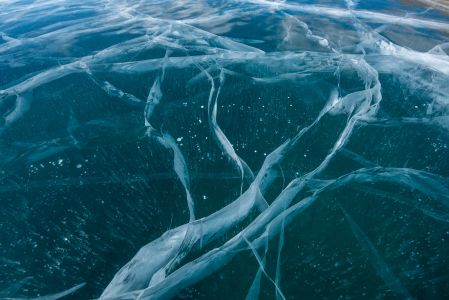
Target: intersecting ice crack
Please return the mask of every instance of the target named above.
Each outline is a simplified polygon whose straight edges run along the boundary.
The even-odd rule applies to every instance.
[[[174,296],[225,266],[240,252],[250,250],[259,265],[246,299],[257,299],[261,291],[261,281],[264,276],[273,284],[277,300],[286,298],[282,289],[282,254],[286,228],[298,217],[317,202],[320,196],[354,183],[377,183],[386,182],[415,189],[449,209],[449,185],[446,178],[425,171],[396,167],[384,167],[346,148],[357,129],[363,127],[397,127],[409,124],[431,125],[445,132],[449,129],[449,70],[448,43],[441,43],[424,53],[396,44],[382,35],[388,26],[399,25],[431,30],[449,30],[449,23],[407,15],[403,17],[357,8],[358,1],[345,0],[346,8],[296,3],[287,1],[229,1],[226,13],[220,14],[211,9],[211,16],[185,16],[177,20],[164,19],[155,12],[151,17],[144,11],[145,1],[104,1],[104,7],[97,12],[102,18],[86,18],[80,21],[68,21],[61,27],[48,26],[22,37],[12,37],[1,28],[0,54],[11,64],[15,54],[18,58],[13,64],[27,63],[18,54],[28,53],[27,47],[37,47],[43,43],[73,41],[86,35],[114,30],[131,34],[128,39],[75,58],[8,83],[0,89],[0,134],[20,121],[32,107],[34,90],[75,73],[84,75],[108,96],[140,109],[146,139],[157,141],[171,156],[173,170],[183,188],[190,217],[184,224],[166,231],[158,238],[145,245],[117,272],[101,294],[100,299],[166,299]],[[335,81],[330,91],[325,91],[327,100],[316,116],[267,154],[261,166],[251,169],[218,122],[219,104],[231,78],[243,78],[252,84],[272,84],[307,79],[314,74],[332,74]],[[155,122],[158,109],[168,100],[169,74],[187,69],[195,70],[185,87],[192,88],[202,84],[207,85],[207,114],[209,130],[222,154],[234,167],[239,183],[240,194],[235,200],[207,216],[197,218],[190,169],[195,162],[187,159],[174,135]],[[259,49],[255,40],[247,44],[244,39],[231,38],[210,32],[202,26],[210,21],[226,22],[233,18],[246,18],[256,14],[280,17],[283,34],[273,52]],[[383,100],[380,73],[393,74],[411,89],[429,89],[430,102],[425,116],[387,117],[378,114]],[[339,207],[353,234],[381,279],[397,296],[412,298],[411,294],[344,206],[339,202]],[[336,133],[321,160],[305,171],[294,165],[287,166],[298,175],[292,179],[284,176],[284,167],[291,156],[301,151],[310,135],[316,136],[329,120],[345,120],[332,127]],[[343,50],[332,33],[317,32],[302,18],[302,14],[347,20],[355,31],[357,43]],[[102,77],[104,73],[131,77],[151,73],[152,81],[148,83],[146,99]],[[47,148],[48,142],[35,146],[28,158],[30,162],[72,148],[81,147],[70,132],[70,137],[61,140],[62,146]],[[449,212],[396,198],[397,202],[409,207],[438,222],[449,223]],[[339,154],[363,167],[333,176],[326,173]],[[279,237],[274,276],[267,271],[266,264],[270,240]],[[305,38],[317,47],[317,51],[286,50],[297,38],[298,30]],[[284,180],[290,180],[269,204],[266,197],[280,173]],[[352,79],[360,82],[357,89],[346,90],[340,85],[345,72],[357,74]],[[8,26],[18,17],[32,15],[31,11],[7,11],[0,14]],[[62,292],[47,296],[41,299],[57,299],[81,289],[82,284]],[[163,48],[164,56],[138,59],[140,53]],[[51,1],[35,1],[34,10],[53,6]],[[388,193],[371,188],[371,193],[388,198]],[[383,27],[373,29],[371,23],[383,22]],[[0,192],[18,189],[14,187],[2,187]],[[190,254],[197,254],[197,258],[189,260]],[[218,243],[213,250],[207,247]]]

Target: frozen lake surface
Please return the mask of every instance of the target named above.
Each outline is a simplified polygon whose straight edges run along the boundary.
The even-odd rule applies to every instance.
[[[449,13],[445,1],[264,1],[60,0],[4,0],[0,2],[0,299],[364,299],[449,299]]]

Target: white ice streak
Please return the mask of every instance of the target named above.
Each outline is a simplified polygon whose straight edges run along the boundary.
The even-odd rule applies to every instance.
[[[91,77],[98,86],[100,86],[109,96],[118,98],[122,100],[131,105],[139,106],[143,106],[144,102],[140,99],[132,94],[125,92],[111,84],[110,82],[106,81],[100,81]]]
[[[60,299],[75,292],[86,285],[86,283],[82,283],[63,291],[53,294],[46,295],[33,298],[24,298],[16,297],[12,298],[6,297],[1,299],[8,300],[55,300]]]
[[[165,76],[165,70],[166,66],[165,63],[169,54],[167,50],[162,66],[161,74],[156,77],[150,90],[147,97],[144,112],[144,116],[145,126],[151,131],[153,127],[150,122],[154,111],[156,107],[160,104],[163,94],[161,89],[161,85],[164,80]]]
[[[184,188],[185,189],[190,218],[190,222],[195,221],[194,206],[194,201],[191,195],[190,188],[190,179],[187,164],[183,155],[177,143],[173,137],[166,133],[162,133],[162,136],[158,137],[159,142],[167,148],[173,150],[174,160],[174,169]]]
[[[284,22],[284,26],[286,33],[285,38],[284,36],[283,42],[286,43],[290,41],[291,37],[291,33],[293,25],[295,24],[302,28],[305,32],[306,34],[306,38],[314,42],[318,43],[321,47],[328,48],[329,46],[329,42],[326,38],[313,34],[308,25],[297,17],[296,16],[285,13],[286,18],[285,18]]]
[[[229,157],[232,162],[236,165],[240,172],[241,178],[241,184],[240,195],[243,191],[244,178],[247,176],[250,182],[254,179],[254,174],[245,162],[238,156],[233,147],[231,143],[226,136],[219,126],[217,120],[217,104],[221,89],[224,84],[225,80],[225,74],[223,69],[221,70],[219,75],[220,85],[217,92],[215,94],[215,83],[214,79],[207,70],[203,70],[211,84],[211,89],[209,94],[208,103],[208,120],[214,136],[223,152]],[[260,202],[260,208],[263,210],[267,205],[265,201]]]
[[[160,86],[161,82],[161,78],[159,75],[155,80],[151,88],[147,98],[144,114],[145,124],[146,127],[152,127],[150,123],[150,120],[156,106],[160,103],[162,96],[162,92]]]

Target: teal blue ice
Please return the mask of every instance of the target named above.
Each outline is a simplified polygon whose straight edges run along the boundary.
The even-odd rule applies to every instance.
[[[258,0],[0,0],[0,299],[91,299],[108,300],[181,299],[294,299],[305,300],[328,299],[449,299],[449,6],[444,1],[354,0],[280,1]]]

